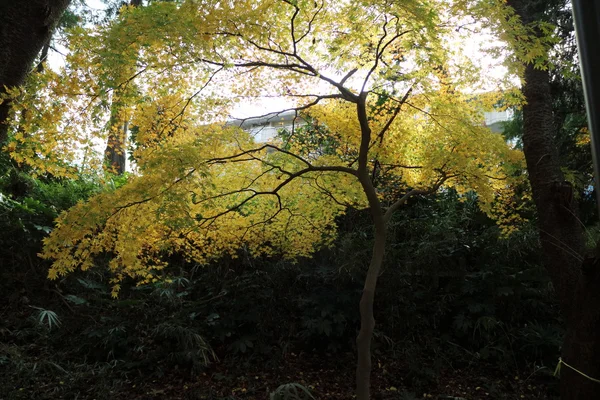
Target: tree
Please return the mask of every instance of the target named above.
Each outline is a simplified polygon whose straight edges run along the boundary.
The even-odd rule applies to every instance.
[[[546,64],[548,52],[526,61],[525,66],[523,92],[526,102],[523,108],[523,148],[534,199],[538,213],[538,223],[545,264],[554,286],[568,330],[562,348],[562,358],[566,363],[592,377],[600,377],[600,366],[597,361],[599,356],[600,344],[597,333],[600,328],[600,279],[593,261],[584,261],[584,242],[581,222],[578,217],[577,201],[572,184],[565,179],[556,142],[556,129],[550,75]],[[535,39],[546,34],[541,28],[547,20],[547,13],[553,7],[560,10],[566,6],[560,0],[553,4],[532,0],[511,0],[507,3],[514,8],[524,25],[529,26]],[[561,398],[566,400],[597,398],[599,393],[597,383],[585,377],[570,367],[563,367],[561,381]]]
[[[36,57],[42,48],[49,40],[54,27],[69,4],[71,0],[32,0],[25,2],[11,2],[5,1],[0,4],[0,55],[0,98],[5,97],[7,89],[15,88],[22,84],[26,76],[30,70]],[[7,123],[11,102],[5,98],[0,104],[0,146],[7,141]]]
[[[70,56],[64,74],[46,74],[53,101],[58,97],[62,106],[53,108],[51,117],[30,122],[37,140],[33,150],[47,154],[39,168],[49,168],[48,160],[63,148],[62,156],[77,153],[67,147],[69,134],[95,134],[103,122],[96,114],[108,105],[107,91],[136,80],[139,89],[126,98],[132,123],[137,127],[135,157],[138,171],[123,187],[110,189],[78,205],[60,217],[55,230],[45,242],[43,257],[54,260],[48,276],[53,279],[78,269],[89,270],[102,255],[109,255],[114,296],[127,276],[142,282],[159,280],[171,254],[175,252],[203,265],[227,253],[235,257],[243,246],[254,255],[280,255],[291,259],[311,255],[317,248],[328,245],[335,235],[335,219],[349,206],[370,208],[375,240],[360,302],[361,327],[357,340],[356,394],[359,400],[369,399],[374,296],[385,250],[387,225],[393,213],[413,197],[432,194],[443,188],[454,188],[460,193],[476,190],[483,211],[500,219],[508,234],[519,222],[496,197],[511,199],[513,167],[521,162],[521,153],[509,148],[502,138],[483,126],[481,113],[499,100],[497,95],[474,95],[472,91],[490,80],[450,43],[461,35],[455,28],[462,14],[470,12],[449,3],[412,1],[394,5],[386,1],[339,3],[277,0],[237,2],[157,3],[123,12],[118,22],[96,31],[76,30],[71,39],[81,51]],[[261,96],[281,96],[296,100],[295,112],[307,114],[335,138],[335,150],[324,152],[296,141],[294,129],[283,143],[256,144],[248,133],[215,121],[226,114],[235,100]],[[403,185],[394,191],[380,191],[376,182],[384,176],[393,176]],[[111,72],[135,57],[137,70],[125,80]],[[27,163],[32,159],[18,150],[29,142],[18,137],[12,154]],[[60,128],[65,140],[43,140],[48,131],[57,132]],[[265,115],[277,119],[278,112]]]

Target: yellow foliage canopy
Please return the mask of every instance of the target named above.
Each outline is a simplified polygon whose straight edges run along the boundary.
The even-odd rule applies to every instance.
[[[237,155],[240,146],[253,144],[246,133],[235,128],[224,130],[217,127],[204,126],[196,132],[197,136],[188,136],[165,143],[145,166],[149,172],[132,178],[120,189],[105,192],[77,205],[59,218],[55,231],[45,242],[43,257],[55,260],[49,276],[55,278],[79,268],[85,270],[92,266],[96,256],[109,253],[112,257],[109,265],[117,284],[126,274],[144,283],[156,279],[154,272],[165,267],[162,258],[176,252],[185,255],[187,259],[203,264],[214,258],[227,254],[235,257],[242,246],[253,254],[272,254],[275,250],[284,256],[292,258],[310,255],[314,250],[314,243],[327,244],[335,237],[334,217],[344,210],[341,206],[322,207],[328,202],[327,195],[316,187],[315,181],[328,182],[333,179],[321,172],[307,174],[278,189],[282,176],[282,170],[268,166],[270,158],[266,148],[250,153],[254,159],[241,162],[227,162],[224,158]],[[297,159],[285,155],[276,163],[292,173],[301,168]]]
[[[125,9],[117,20],[104,26],[74,29],[69,38],[73,49],[62,72],[48,72],[32,81],[36,89],[14,94],[20,108],[37,108],[20,122],[9,149],[17,160],[35,165],[39,170],[60,174],[55,165],[72,166],[77,159],[81,169],[98,170],[100,157],[92,156],[95,141],[106,138],[108,105],[118,96],[120,119],[135,127],[135,172],[124,186],[98,195],[63,214],[45,244],[42,256],[54,260],[50,278],[91,267],[99,256],[109,256],[117,294],[119,282],[127,275],[145,283],[158,277],[156,271],[164,268],[165,257],[177,251],[200,264],[245,247],[253,254],[280,254],[291,258],[307,256],[336,237],[335,218],[349,205],[356,207],[377,206],[394,211],[400,193],[377,191],[374,200],[365,190],[365,170],[375,179],[384,170],[418,193],[453,187],[460,193],[476,190],[484,211],[503,220],[509,228],[519,221],[505,211],[512,194],[513,167],[522,162],[520,153],[509,148],[502,138],[483,126],[482,113],[504,98],[514,98],[513,88],[476,96],[475,90],[505,86],[505,79],[495,82],[458,48],[452,45],[462,35],[456,27],[465,15],[500,15],[506,20],[503,2],[453,1],[346,1],[266,0],[200,1],[188,0],[180,2],[152,2],[148,7]],[[305,158],[299,155],[293,133],[285,146],[255,144],[247,132],[224,126],[223,120],[235,103],[263,96],[280,96],[295,101],[298,109],[327,127],[343,144],[336,154]]]

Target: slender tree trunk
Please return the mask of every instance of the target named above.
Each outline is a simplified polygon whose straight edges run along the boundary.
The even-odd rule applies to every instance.
[[[128,128],[128,121],[122,121],[119,117],[120,108],[121,108],[119,99],[120,91],[116,89],[115,94],[115,98],[111,106],[111,119],[109,125],[109,134],[104,154],[105,154],[105,164],[108,169],[119,175],[123,174],[125,172],[126,160],[126,151]],[[142,5],[142,0],[131,0],[130,3],[131,6],[137,7]]]
[[[374,312],[374,299],[378,276],[380,272],[385,250],[386,234],[385,224],[381,215],[377,216],[374,215],[375,223],[375,239],[371,261],[367,274],[360,302],[360,330],[357,339],[357,353],[356,384],[356,394],[358,400],[368,400],[370,397],[370,380],[372,364],[371,357],[371,344],[375,325]]]
[[[126,160],[126,142],[128,130],[128,121],[123,122],[118,120],[118,116],[111,119],[109,135],[107,141],[107,145],[105,149],[105,163],[107,168],[119,176],[125,172]],[[113,108],[112,112],[117,113],[119,108],[113,103],[112,108]]]
[[[371,261],[366,276],[363,291],[359,305],[361,326],[357,339],[356,395],[358,400],[370,400],[371,355],[371,344],[375,325],[374,312],[374,300],[376,287],[385,251],[386,233],[386,223],[382,207],[378,197],[368,169],[368,154],[371,138],[371,133],[366,110],[366,101],[367,93],[363,91],[357,99],[357,115],[361,129],[361,143],[359,153],[357,175],[368,201],[373,221],[375,238]]]
[[[54,27],[69,4],[71,0],[29,0],[19,1],[1,0],[0,5],[0,96],[6,94],[5,87],[12,88],[21,85],[31,68],[36,57],[49,38]],[[0,104],[0,145],[6,141],[8,130],[6,123],[10,113],[10,101],[5,101]]]

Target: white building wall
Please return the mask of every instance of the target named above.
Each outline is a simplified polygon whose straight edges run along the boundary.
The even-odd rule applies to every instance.
[[[285,129],[291,131],[293,127],[297,127],[304,124],[304,120],[299,117],[296,117],[296,113],[293,111],[286,111],[279,113],[274,113],[265,117],[251,118],[244,120],[231,120],[226,123],[229,125],[236,125],[252,134],[257,142],[262,143],[270,141],[277,136],[278,130]]]
[[[253,118],[244,120],[232,120],[228,121],[227,125],[237,125],[251,133],[257,142],[262,143],[268,142],[275,138],[279,130],[284,129],[291,131],[294,126],[297,127],[303,125],[304,121],[298,117],[296,119],[296,113],[292,111],[287,111],[278,114],[274,114],[264,117]],[[498,111],[484,112],[484,124],[495,132],[502,132],[503,128],[503,122],[512,120],[514,115],[512,110],[506,110],[504,111]]]
[[[514,114],[512,110],[506,110],[504,111],[500,111],[484,112],[484,122],[485,126],[489,127],[493,132],[503,132],[503,122],[511,121],[514,117]]]

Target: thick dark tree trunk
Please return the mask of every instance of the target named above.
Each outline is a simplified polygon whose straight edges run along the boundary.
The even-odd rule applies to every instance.
[[[524,148],[534,199],[538,212],[540,236],[544,257],[544,262],[553,283],[567,326],[567,333],[563,342],[562,358],[569,366],[563,365],[561,369],[561,400],[600,399],[600,384],[587,378],[583,374],[600,380],[600,278],[599,267],[593,258],[585,261],[582,269],[584,248],[581,222],[577,218],[576,202],[573,198],[571,185],[565,181],[559,163],[554,138],[551,97],[548,72],[534,69],[532,65],[527,65],[525,73],[525,83],[523,90],[527,103],[523,109],[524,127],[523,138]]]
[[[568,320],[573,306],[573,294],[578,283],[584,251],[583,246],[582,226],[577,216],[577,209],[571,184],[565,181],[561,168],[558,154],[554,139],[555,131],[550,90],[549,72],[536,69],[531,64],[526,66],[523,90],[527,103],[523,108],[523,140],[525,157],[534,199],[538,213],[540,235],[545,265],[550,275],[564,315]]]
[[[27,74],[32,68],[34,60],[44,45],[48,40],[55,25],[60,18],[71,0],[24,0],[20,1],[8,0],[0,0],[0,95],[5,94],[5,87],[11,88],[22,84]],[[4,143],[7,138],[8,127],[6,123],[10,110],[10,102],[5,101],[0,104],[0,144]]]
[[[525,68],[523,91],[527,104],[523,108],[523,136],[524,152],[534,199],[538,213],[538,222],[545,266],[549,273],[567,326],[567,333],[563,343],[562,360],[571,367],[563,365],[561,369],[561,400],[600,399],[600,384],[584,376],[600,379],[600,266],[595,259],[584,260],[583,227],[577,215],[577,207],[571,184],[566,182],[562,172],[556,143],[549,73],[528,64]],[[533,22],[536,16],[542,15],[544,4],[533,0],[509,0],[508,4],[514,8],[525,24]]]

